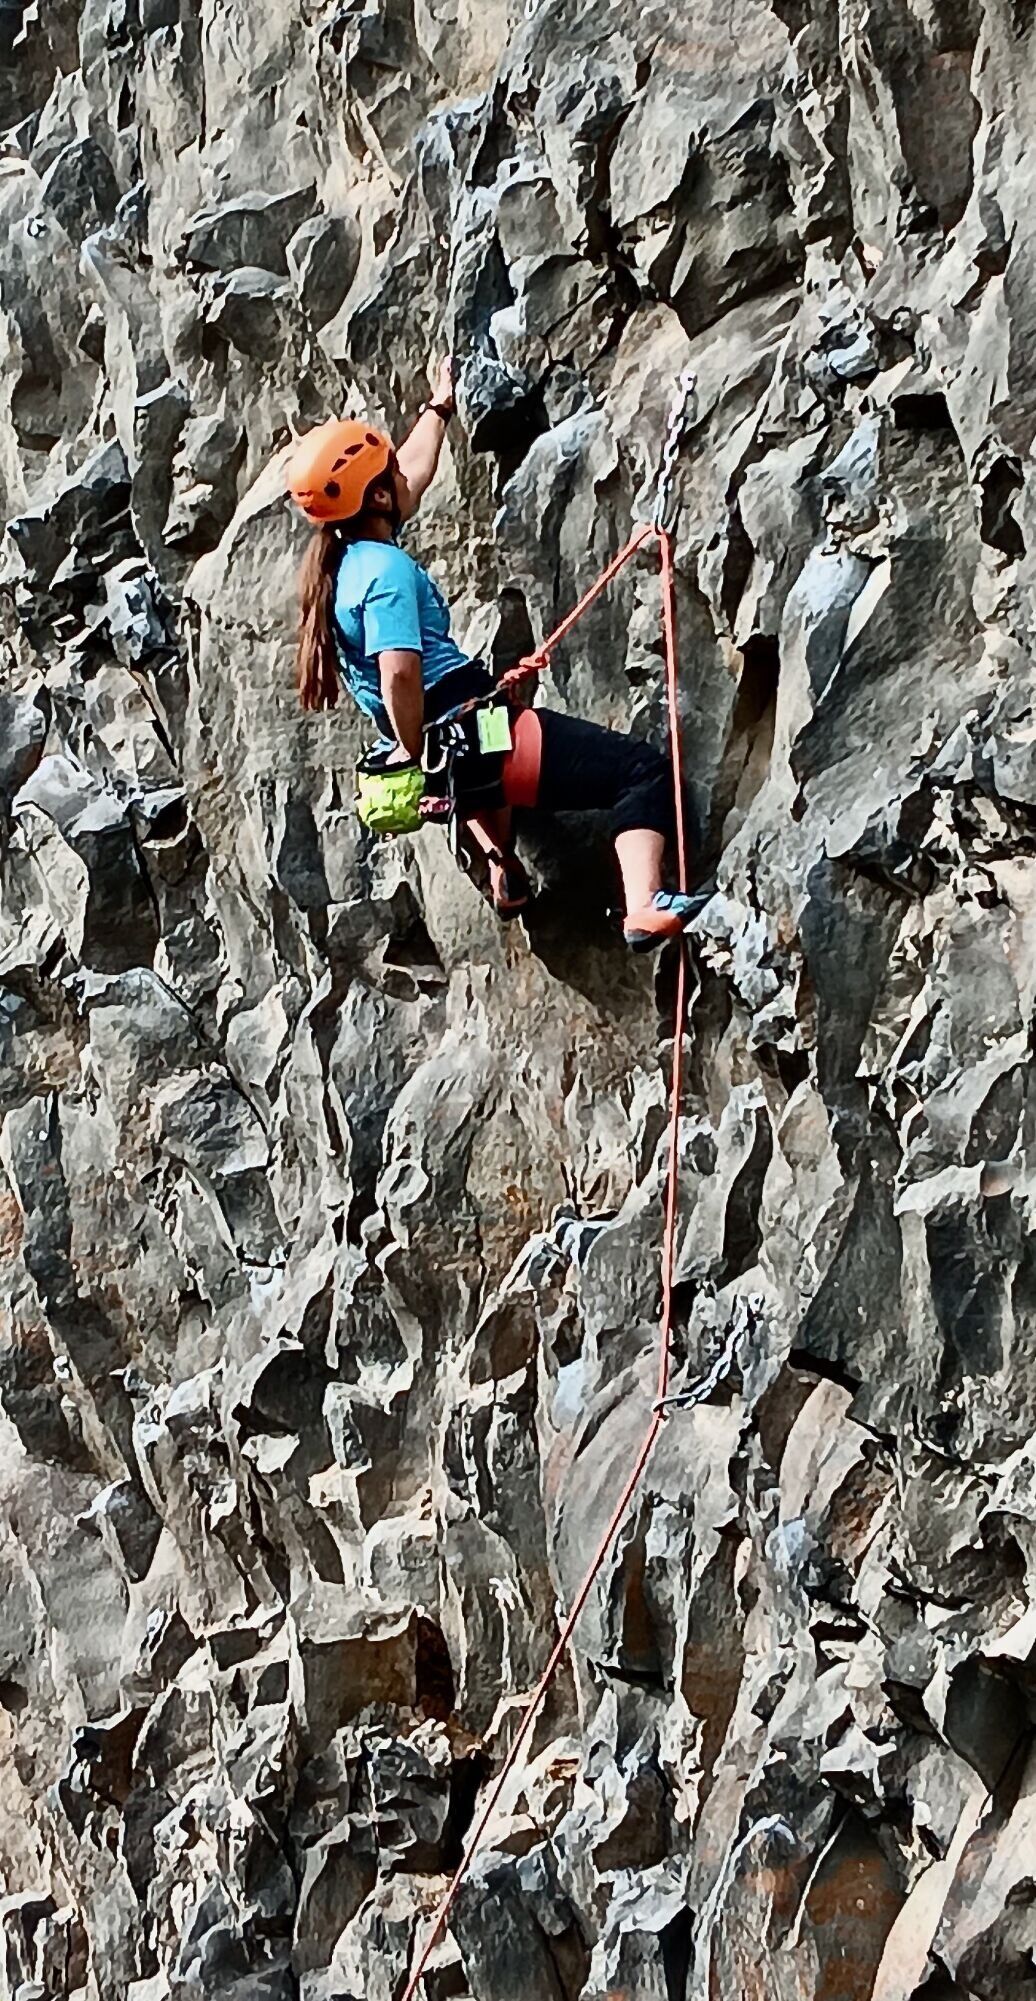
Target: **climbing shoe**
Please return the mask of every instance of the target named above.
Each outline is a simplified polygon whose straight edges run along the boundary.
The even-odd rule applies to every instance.
[[[495,912],[502,921],[509,921],[518,916],[528,905],[531,892],[529,880],[524,867],[513,853],[504,855],[500,850],[494,850],[486,856],[489,872],[489,896]]]
[[[715,892],[715,882],[710,880],[690,894],[664,890],[657,891],[648,905],[627,915],[623,926],[626,943],[632,951],[644,953],[659,948],[666,940],[680,935],[702,911]]]

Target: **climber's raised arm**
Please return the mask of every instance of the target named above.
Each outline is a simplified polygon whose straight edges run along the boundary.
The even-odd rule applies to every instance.
[[[448,358],[440,364],[432,399],[424,407],[409,435],[398,447],[396,453],[396,487],[401,518],[405,521],[413,514],[436,473],[447,426],[455,407],[452,363]]]

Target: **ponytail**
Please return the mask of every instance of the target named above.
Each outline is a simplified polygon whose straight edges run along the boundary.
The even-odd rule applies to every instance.
[[[336,707],[340,690],[337,652],[333,630],[333,603],[336,575],[341,552],[341,539],[331,526],[317,528],[307,547],[299,572],[299,600],[300,614],[296,658],[296,678],[300,702],[304,710],[320,710]]]

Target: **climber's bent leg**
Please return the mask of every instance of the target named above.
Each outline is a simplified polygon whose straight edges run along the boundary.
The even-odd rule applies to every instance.
[[[530,895],[530,884],[524,868],[512,850],[512,816],[510,807],[464,819],[462,824],[466,834],[485,859],[489,870],[490,898],[497,915],[505,921],[515,917],[527,906]]]
[[[536,711],[542,730],[542,755],[536,804],[546,811],[608,811],[613,836],[633,830],[651,830],[667,841],[674,829],[671,774],[662,754],[646,742],[581,719],[545,710]]]
[[[654,747],[640,740],[579,719],[542,712],[543,754],[538,804],[549,810],[607,810],[622,879],[625,909],[629,914],[645,910],[661,887],[666,843],[673,829],[672,779],[664,759]]]
[[[626,911],[636,911],[648,905],[662,886],[665,851],[665,836],[651,829],[637,828],[616,833],[614,844],[622,880]]]
[[[542,763],[536,804],[547,810],[608,810],[625,896],[624,936],[633,951],[648,951],[681,932],[707,902],[712,887],[689,896],[662,888],[665,846],[675,830],[671,768],[661,753],[648,743],[588,722],[538,710],[542,731]]]
[[[481,853],[487,857],[499,849],[506,850],[510,847],[512,838],[512,815],[509,807],[495,812],[484,812],[475,816],[464,818],[463,824]]]

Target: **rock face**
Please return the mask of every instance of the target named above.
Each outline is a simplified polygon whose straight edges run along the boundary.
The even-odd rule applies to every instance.
[[[732,7],[576,0],[10,0],[0,7],[0,1048],[0,1996],[16,2001],[392,2001],[645,1428],[653,1393],[673,968],[626,961],[600,829],[531,822],[524,839],[540,892],[526,928],[502,933],[435,833],[372,849],[349,810],[357,720],[299,715],[291,684],[293,576],[303,539],[281,496],[281,450],[294,430],[344,409],[402,428],[428,391],[428,351],[456,351],[462,416],[410,542],[451,595],[460,637],[502,667],[545,633],[647,510],[674,382],[694,371],[675,494],[688,789],[720,886],[697,928],[681,1184],[676,1373],[677,1403],[516,1782],[432,1961],[426,2001],[993,2001],[1036,1994],[1036,1761],[1030,1717],[1036,1625],[1032,1023],[1036,970],[1036,737],[1032,701],[1036,268],[1033,9],[1022,0],[734,0]],[[656,564],[643,554],[555,659],[549,700],[664,739]]]

